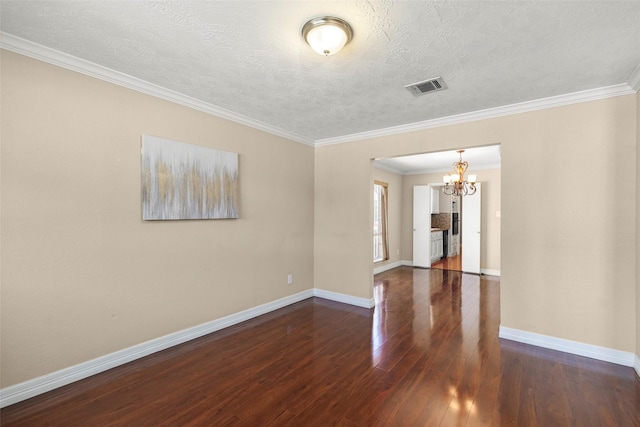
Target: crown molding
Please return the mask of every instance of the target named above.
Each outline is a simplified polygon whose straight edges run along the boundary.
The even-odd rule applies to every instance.
[[[178,104],[306,145],[314,147],[344,143],[410,132],[504,116],[624,95],[633,94],[640,90],[640,65],[630,77],[629,83],[578,92],[450,116],[376,130],[330,138],[315,140],[290,132],[179,93],[134,77],[4,32],[0,32],[0,48],[42,61],[165,100]]]
[[[629,79],[629,85],[633,90],[637,92],[640,91],[640,65],[639,65],[632,74]]]
[[[585,102],[626,95],[633,94],[637,91],[629,83],[588,90],[514,104],[434,119],[403,125],[331,138],[316,140],[315,145],[316,147],[350,142],[434,128],[522,113]],[[635,75],[636,80],[635,85],[640,85],[640,70]]]
[[[0,48],[42,61],[130,89],[194,109],[259,130],[313,147],[315,144],[313,140],[281,129],[185,95],[88,61],[27,40],[4,32],[0,32]]]
[[[382,164],[374,160],[373,165],[376,169],[382,170],[399,175],[406,175],[408,174],[404,171],[400,169],[398,169],[388,165]]]
[[[423,169],[412,171],[406,171],[384,164],[378,162],[374,160],[373,164],[376,169],[382,170],[403,176],[418,175],[437,173],[444,173],[451,172],[451,167],[445,168],[439,168]],[[471,172],[479,170],[501,169],[501,163],[492,163],[494,164],[479,165],[475,165]]]

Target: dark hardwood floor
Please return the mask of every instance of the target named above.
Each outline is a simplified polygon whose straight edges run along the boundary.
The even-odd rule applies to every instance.
[[[368,310],[313,297],[296,304],[3,409],[0,413],[1,426],[418,426],[640,426],[640,382],[631,368],[499,339],[499,279],[465,274],[459,272],[401,267],[375,276],[376,309]]]
[[[462,271],[462,253],[454,256],[443,258],[431,264],[431,269],[438,269],[458,271]]]

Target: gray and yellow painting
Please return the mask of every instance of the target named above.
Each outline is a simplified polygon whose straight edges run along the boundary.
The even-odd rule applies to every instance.
[[[145,135],[142,142],[142,210],[143,220],[215,219],[238,218],[238,154],[196,145],[188,144]]]

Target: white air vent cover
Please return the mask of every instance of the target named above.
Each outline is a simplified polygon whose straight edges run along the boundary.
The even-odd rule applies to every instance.
[[[415,96],[419,96],[428,93],[430,93],[447,89],[447,87],[444,81],[441,77],[437,77],[424,81],[412,84],[405,86],[405,88],[411,92]]]

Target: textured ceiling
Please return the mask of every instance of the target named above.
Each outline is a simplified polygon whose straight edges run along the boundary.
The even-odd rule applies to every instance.
[[[24,1],[0,0],[2,31],[172,90],[311,141],[338,137],[591,89],[627,83],[640,63],[640,1],[397,1],[387,0],[325,1]],[[326,58],[313,52],[300,37],[300,29],[308,19],[329,13],[347,20],[354,29],[353,41],[337,54]],[[414,98],[403,86],[441,75],[450,89]]]

